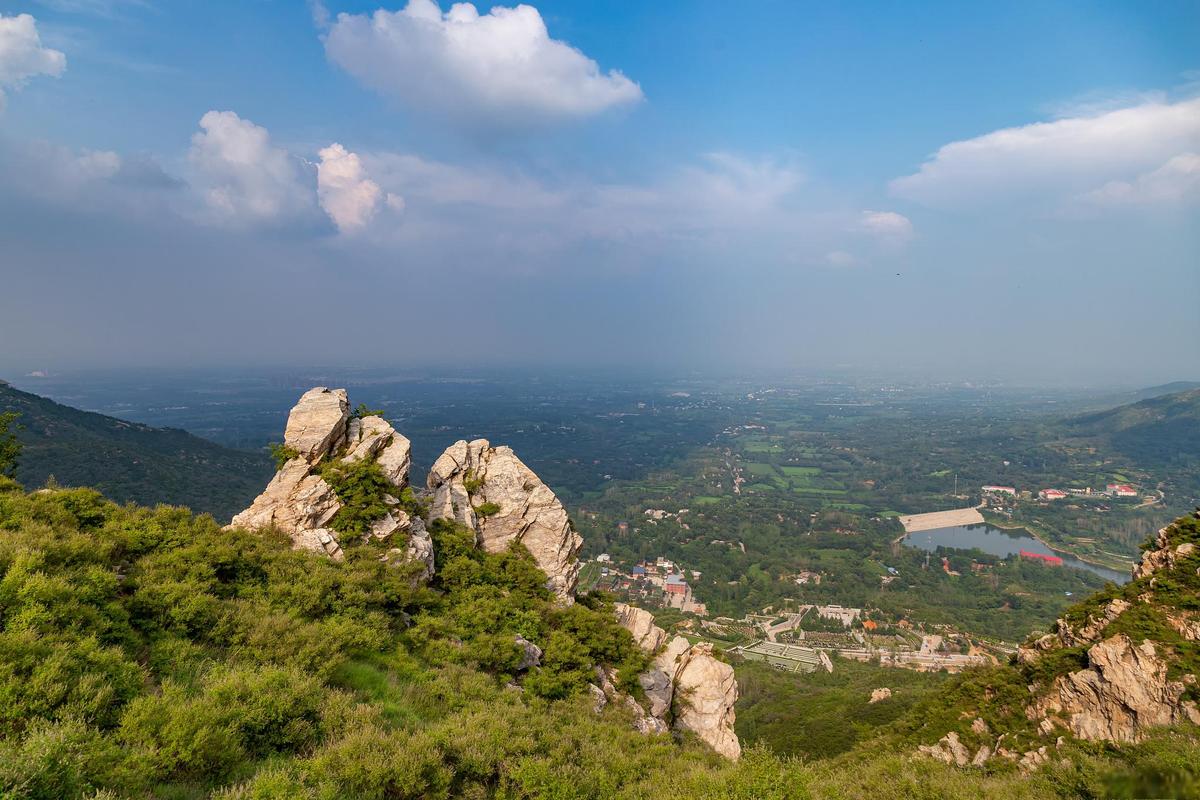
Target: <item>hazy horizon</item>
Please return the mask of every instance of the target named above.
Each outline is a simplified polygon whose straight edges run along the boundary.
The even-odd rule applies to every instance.
[[[1200,378],[1200,17],[1196,3],[1024,3],[994,8],[948,3],[885,7],[657,3],[610,10],[567,0],[525,6],[367,2],[164,4],[150,0],[0,1],[0,378],[92,368],[274,368],[319,363],[428,368],[566,369],[730,375],[838,373],[1054,386],[1137,387]]]

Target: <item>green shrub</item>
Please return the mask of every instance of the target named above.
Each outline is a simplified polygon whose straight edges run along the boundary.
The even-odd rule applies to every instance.
[[[485,518],[497,514],[502,509],[499,505],[493,502],[485,502],[473,508],[477,516]]]
[[[390,508],[384,498],[396,489],[387,479],[376,462],[367,458],[346,463],[337,459],[321,465],[318,469],[320,475],[333,489],[343,506],[329,523],[331,528],[350,537],[361,537],[368,533],[371,524],[385,516]],[[343,540],[343,545],[353,544],[353,540]]]
[[[268,446],[271,456],[275,464],[276,471],[281,470],[284,465],[290,460],[299,457],[299,451],[294,448],[281,443],[270,443]]]

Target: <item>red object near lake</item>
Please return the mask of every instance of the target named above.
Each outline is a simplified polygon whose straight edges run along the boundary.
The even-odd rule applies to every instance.
[[[1041,560],[1049,564],[1056,566],[1063,566],[1063,560],[1061,557],[1033,552],[1022,549],[1019,554],[1023,558],[1027,558]]]

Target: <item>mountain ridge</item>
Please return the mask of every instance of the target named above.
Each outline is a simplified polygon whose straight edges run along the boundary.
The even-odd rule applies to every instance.
[[[0,411],[17,411],[16,434],[23,448],[16,476],[21,483],[33,487],[42,486],[52,475],[59,484],[94,487],[116,502],[132,501],[145,506],[160,503],[186,506],[226,521],[255,494],[262,480],[270,474],[270,459],[264,454],[229,449],[179,429],[154,427],[77,409],[16,388],[0,380]]]

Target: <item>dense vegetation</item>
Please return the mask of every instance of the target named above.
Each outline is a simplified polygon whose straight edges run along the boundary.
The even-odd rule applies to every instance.
[[[431,587],[416,586],[405,569],[383,564],[370,546],[349,549],[344,563],[290,549],[284,537],[221,531],[212,519],[179,509],[120,507],[83,488],[26,494],[10,481],[0,487],[0,796],[7,798],[160,798],[673,797],[1007,797],[1180,795],[1198,788],[1195,740],[1170,733],[1127,751],[1067,748],[1063,762],[1027,779],[1008,767],[974,773],[911,757],[907,739],[886,751],[867,743],[838,758],[804,764],[753,748],[738,765],[725,763],[695,742],[637,735],[620,708],[595,713],[585,688],[595,663],[615,665],[627,682],[645,661],[599,597],[564,608],[554,604],[528,554],[515,550],[490,556],[473,548],[471,533],[448,523],[432,527],[440,573]],[[541,667],[521,672],[518,633],[545,649]]]
[[[921,699],[933,696],[948,677],[944,672],[926,673],[835,658],[835,672],[792,673],[779,671],[762,662],[741,662],[735,668],[741,696],[737,705],[737,732],[745,743],[764,742],[776,753],[798,755],[812,759],[826,758],[850,751],[862,742],[874,738],[880,728],[900,718]],[[889,699],[870,703],[872,690],[888,687],[893,692]]]
[[[271,474],[270,459],[263,454],[230,450],[180,430],[156,428],[68,407],[0,383],[0,412],[18,413],[16,436],[24,447],[15,477],[30,488],[43,485],[51,475],[61,485],[94,487],[112,499],[150,505],[162,502],[187,506],[199,512],[208,512],[224,522],[241,510],[262,490]]]

